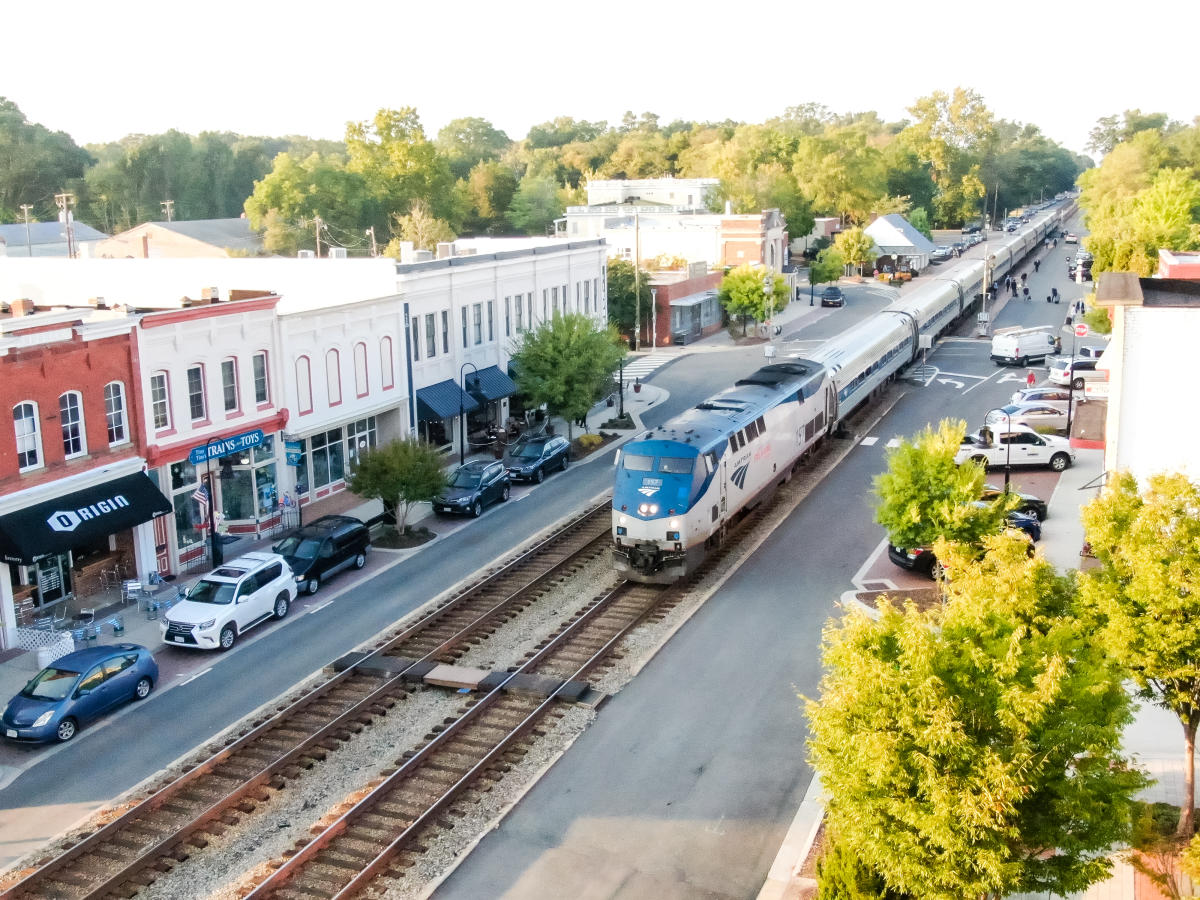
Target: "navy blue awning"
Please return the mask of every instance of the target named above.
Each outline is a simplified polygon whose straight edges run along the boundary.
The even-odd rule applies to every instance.
[[[464,393],[454,380],[447,380],[417,390],[418,419],[422,421],[447,419],[457,416],[462,412],[471,412],[479,408],[477,401],[468,393]]]
[[[490,366],[478,371],[478,378],[471,372],[466,373],[466,386],[469,393],[473,396],[487,402],[510,396],[518,391],[514,380],[495,366]]]

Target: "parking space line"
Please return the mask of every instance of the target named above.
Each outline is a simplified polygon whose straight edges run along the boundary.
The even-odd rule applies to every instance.
[[[185,685],[212,671],[212,666],[194,674],[179,682],[179,686]]]
[[[333,603],[336,598],[332,598],[310,608],[306,612],[306,614],[311,614],[323,609]]]
[[[870,436],[863,438],[860,442],[860,446],[872,446],[878,442],[878,436]]]

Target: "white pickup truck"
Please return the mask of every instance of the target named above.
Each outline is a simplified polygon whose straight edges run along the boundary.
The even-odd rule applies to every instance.
[[[973,434],[965,436],[954,461],[960,465],[968,460],[980,463],[986,467],[1045,465],[1060,473],[1074,462],[1075,453],[1068,440],[1057,436],[1040,434],[1028,427],[1014,424],[1012,428],[1004,431],[996,431],[986,426]]]

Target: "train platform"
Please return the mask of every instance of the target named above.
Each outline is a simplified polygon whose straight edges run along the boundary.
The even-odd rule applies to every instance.
[[[1014,489],[1048,497],[1049,510],[1039,548],[1045,557],[1061,571],[1081,568],[1089,563],[1080,553],[1085,538],[1079,509],[1096,496],[1103,471],[1103,450],[1079,450],[1075,465],[1060,474],[1042,471],[1013,474]],[[1142,792],[1139,799],[1180,804],[1184,795],[1184,764],[1181,728],[1174,715],[1147,703],[1139,703],[1133,722],[1124,730],[1124,749],[1155,781]],[[809,856],[824,816],[820,782],[815,776],[758,895],[758,900],[799,900],[816,896],[816,885]],[[930,585],[928,580],[898,568],[887,560],[885,541],[859,571],[854,589],[843,594],[843,604],[862,606],[856,596],[859,592],[888,586],[899,590]],[[1067,900],[1160,900],[1160,893],[1115,853],[1112,877]],[[1008,900],[1049,900],[1049,894],[1013,894]]]

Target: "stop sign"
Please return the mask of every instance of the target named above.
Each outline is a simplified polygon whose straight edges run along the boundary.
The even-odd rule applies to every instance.
[[[1087,324],[1082,323],[1074,326],[1074,334],[1078,337],[1086,337],[1089,332],[1089,328]]]

